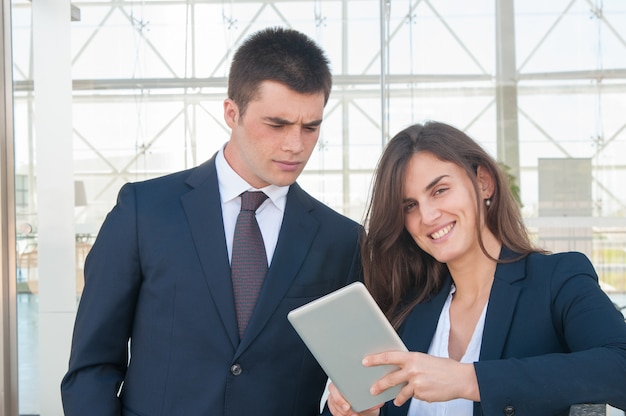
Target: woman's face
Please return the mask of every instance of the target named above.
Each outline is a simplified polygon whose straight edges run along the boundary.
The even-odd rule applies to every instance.
[[[429,152],[420,152],[413,155],[408,164],[404,180],[403,206],[405,227],[419,247],[439,261],[446,264],[470,262],[478,255],[482,255],[476,230],[476,222],[478,221],[476,196],[472,182],[463,168],[453,163],[442,161]],[[485,188],[481,183],[481,169],[479,168],[479,186]],[[484,199],[491,195],[485,194]]]

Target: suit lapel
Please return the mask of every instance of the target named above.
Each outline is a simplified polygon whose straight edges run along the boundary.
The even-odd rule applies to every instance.
[[[512,284],[525,278],[526,258],[510,263],[502,263],[497,266],[486,315],[480,356],[480,360],[497,359],[501,357],[508,334],[520,292],[520,288]],[[400,330],[403,339],[408,349],[412,351],[427,352],[435,332],[441,311],[450,290],[451,281],[449,277],[441,289],[433,298],[416,306],[407,319]],[[511,258],[516,255],[503,246],[500,259]]]
[[[400,330],[400,332],[409,351],[428,352],[431,343],[436,330],[440,314],[444,304],[449,294],[452,280],[448,277],[439,291],[430,299],[415,306],[415,307],[408,317]]]
[[[290,188],[288,195],[282,224],[275,252],[254,311],[239,349],[239,352],[243,351],[254,339],[265,325],[288,291],[304,261],[317,232],[319,225],[317,221],[310,213],[311,205],[307,196],[295,182]]]
[[[220,197],[215,166],[215,157],[198,167],[186,181],[194,188],[181,198],[182,203],[189,222],[190,228],[197,252],[211,296],[234,348],[239,344],[235,311],[230,274],[230,268],[226,246]]]
[[[497,266],[494,280],[487,309],[483,333],[482,345],[480,355],[480,360],[484,360],[497,359],[501,358],[519,296],[521,287],[512,285],[515,282],[525,278],[525,271],[526,259],[522,259],[511,263],[502,263]],[[500,258],[511,258],[514,254],[503,246]]]

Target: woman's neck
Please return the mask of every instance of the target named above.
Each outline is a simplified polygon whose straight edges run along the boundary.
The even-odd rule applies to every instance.
[[[497,263],[494,259],[498,259],[501,247],[501,243],[490,233],[486,233],[483,237],[485,248],[491,258],[486,255],[480,250],[479,254],[472,257],[462,263],[448,264],[448,268],[450,272],[456,288],[455,298],[465,298],[471,303],[475,300],[488,298],[493,281]]]

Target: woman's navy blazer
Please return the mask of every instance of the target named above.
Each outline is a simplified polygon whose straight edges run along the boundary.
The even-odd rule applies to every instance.
[[[482,401],[474,405],[474,415],[514,415],[518,416],[567,415],[571,404],[582,403],[608,403],[615,407],[626,409],[626,325],[624,317],[600,287],[595,270],[586,256],[576,252],[546,255],[537,253],[509,263],[501,263],[497,267],[487,309],[479,362],[474,363]],[[427,301],[417,305],[400,328],[400,335],[410,351],[427,352],[434,334],[442,308],[449,293],[452,281],[449,276],[440,291]],[[385,405],[383,415],[406,415],[410,401],[398,409],[390,402]],[[500,258],[514,258],[515,254],[503,247]]]

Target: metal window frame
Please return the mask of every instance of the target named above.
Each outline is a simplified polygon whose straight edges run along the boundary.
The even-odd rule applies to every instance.
[[[2,0],[0,11],[1,28],[0,33],[0,54],[3,64],[0,68],[1,79],[0,84],[0,117],[1,121],[0,138],[0,320],[1,324],[0,349],[0,412],[7,416],[14,416],[18,415],[17,332],[16,299],[16,254],[14,181],[13,102],[11,26],[10,0]]]

